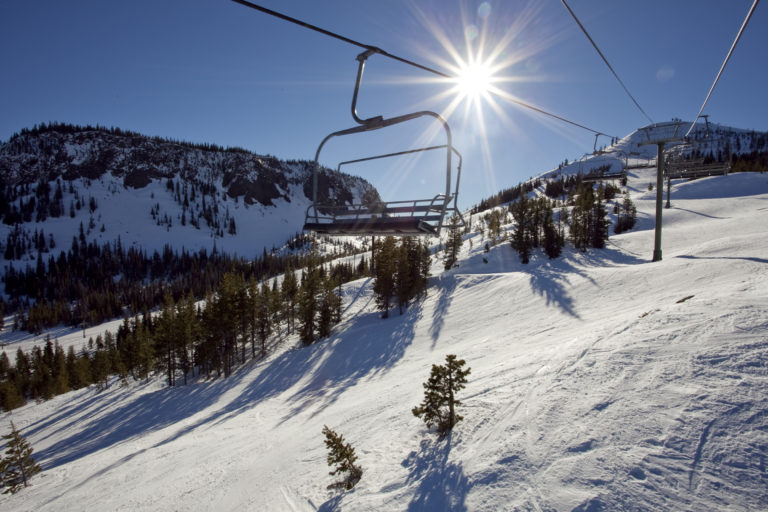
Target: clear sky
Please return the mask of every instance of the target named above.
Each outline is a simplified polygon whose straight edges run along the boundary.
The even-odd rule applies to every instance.
[[[225,0],[134,0],[127,2],[103,0],[1,0],[0,11],[0,141],[35,123],[53,121],[110,126],[176,139],[240,147],[286,159],[312,159],[325,134],[355,125],[349,113],[358,48]],[[602,132],[621,137],[650,122],[629,99],[559,0],[490,0],[486,2],[461,0],[257,0],[261,5],[451,74],[457,60],[480,54],[494,66],[498,94],[478,102],[456,102],[455,84],[378,55],[369,59],[359,105],[360,116],[395,115],[425,109],[445,114],[464,162],[459,205],[464,206],[592,150],[595,138],[591,133],[523,109],[506,99],[513,97]],[[645,111],[657,122],[695,116],[753,0],[655,0],[637,1],[570,0],[569,4]],[[766,88],[768,81],[768,5],[758,7],[706,109],[711,121],[749,129],[768,130]],[[443,157],[430,155],[415,161],[390,161],[344,169],[370,179],[388,200],[430,197],[445,190]],[[445,142],[431,121],[417,121],[378,132],[335,139],[322,151],[321,163],[334,167],[339,161],[411,148],[419,139],[430,145]],[[599,146],[610,142],[601,136]]]

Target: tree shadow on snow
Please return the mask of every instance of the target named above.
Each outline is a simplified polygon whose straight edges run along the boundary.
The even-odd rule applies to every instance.
[[[429,330],[433,342],[431,347],[434,348],[442,330],[448,310],[453,298],[453,294],[457,285],[456,275],[451,274],[439,280],[432,280],[438,282],[439,286],[432,288],[437,288],[439,294],[432,316],[432,323]]]
[[[571,285],[570,277],[578,276],[597,286],[596,281],[586,272],[575,264],[578,259],[580,266],[603,267],[647,263],[632,255],[611,247],[599,250],[591,249],[584,253],[569,252],[565,253],[559,258],[551,260],[540,254],[535,255],[527,265],[520,265],[519,271],[529,275],[529,283],[532,291],[544,298],[547,306],[552,306],[575,318],[580,318],[576,310],[573,298],[567,290]]]
[[[48,420],[32,427],[30,432],[45,429],[53,429],[57,432],[72,431],[72,435],[62,439],[36,453],[36,460],[48,470],[121,443],[173,425],[198,413],[215,404],[227,390],[237,385],[247,372],[238,372],[226,378],[204,383],[157,390],[139,395],[127,392],[122,399],[107,391],[69,407],[63,411],[59,411]]]
[[[448,461],[451,448],[452,435],[450,432],[443,440],[422,440],[419,452],[412,451],[402,463],[402,467],[409,468],[408,485],[418,481],[418,486],[408,506],[408,511],[466,511],[466,497],[471,487],[469,480],[463,472],[462,464]]]
[[[312,371],[309,381],[293,394],[290,400],[296,404],[284,418],[288,419],[310,405],[315,406],[313,417],[335,402],[346,390],[355,385],[363,378],[370,378],[380,373],[388,371],[403,357],[408,346],[412,343],[415,333],[415,327],[422,315],[422,301],[416,301],[402,315],[398,315],[396,309],[391,311],[389,319],[381,319],[379,313],[372,313],[358,319],[352,328],[345,330],[316,349],[325,357]]]
[[[333,512],[341,510],[341,503],[345,494],[338,494],[322,504],[317,510],[317,512]]]
[[[768,259],[759,258],[755,257],[731,257],[727,256],[715,257],[709,257],[689,255],[678,255],[677,258],[700,260],[738,260],[747,261],[764,264],[768,264]]]
[[[379,313],[370,313],[359,315],[353,326],[328,339],[309,346],[287,351],[265,364],[252,381],[245,387],[238,397],[215,412],[189,426],[164,442],[171,441],[205,424],[218,423],[238,415],[264,400],[289,390],[305,378],[310,379],[286,400],[295,404],[283,418],[281,423],[288,420],[309,406],[316,407],[311,416],[316,415],[336,401],[342,393],[365,377],[369,378],[394,366],[404,355],[406,348],[413,342],[415,325],[421,316],[421,303],[415,303],[400,316],[392,310],[389,319],[382,320]]]

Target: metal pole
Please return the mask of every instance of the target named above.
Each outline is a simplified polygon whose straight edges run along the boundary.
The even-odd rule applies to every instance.
[[[656,144],[658,148],[657,159],[656,210],[655,231],[655,243],[652,262],[662,261],[662,251],[661,247],[662,231],[663,194],[663,175],[664,159],[663,154],[665,142],[660,142]]]
[[[667,199],[665,207],[667,209],[671,208],[671,204],[670,200],[671,194],[671,179],[668,175],[667,180]]]

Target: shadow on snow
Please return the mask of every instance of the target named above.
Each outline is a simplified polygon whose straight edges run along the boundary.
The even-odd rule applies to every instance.
[[[225,379],[174,388],[166,388],[142,394],[137,396],[129,391],[123,398],[113,396],[116,392],[103,392],[81,403],[77,403],[44,422],[30,426],[30,433],[46,428],[58,431],[75,431],[72,435],[36,452],[38,462],[48,470],[86,456],[95,452],[173,425],[214,405],[227,390],[237,385],[246,373],[240,372]],[[85,424],[79,428],[73,427],[74,423]],[[102,409],[107,409],[103,415],[98,412]]]
[[[402,463],[403,467],[408,468],[409,472],[407,479],[408,484],[418,482],[418,486],[408,506],[408,511],[429,511],[433,510],[448,511],[467,511],[465,501],[472,484],[465,474],[461,463],[449,461],[451,447],[452,436],[450,432],[443,440],[428,439],[422,440],[419,452],[412,451]]]

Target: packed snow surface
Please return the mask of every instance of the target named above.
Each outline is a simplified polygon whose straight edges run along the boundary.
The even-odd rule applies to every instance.
[[[554,261],[539,254],[523,266],[507,242],[485,251],[479,234],[467,236],[459,267],[443,274],[435,263],[428,298],[385,320],[375,310],[370,279],[351,283],[345,287],[345,318],[330,338],[303,349],[289,336],[267,359],[244,366],[232,376],[168,389],[160,378],[123,387],[116,382],[106,391],[80,390],[0,415],[0,426],[14,421],[31,443],[44,470],[22,493],[0,497],[0,509],[20,511],[105,510],[228,510],[313,511],[426,510],[589,511],[612,510],[767,510],[768,498],[768,174],[745,174],[674,183],[671,209],[664,210],[663,261],[652,263],[654,194],[645,189],[653,174],[630,174],[630,187],[640,215],[636,229],[611,238],[607,250],[569,251]],[[461,393],[463,421],[442,441],[409,411],[421,401],[430,366],[453,352],[472,368],[467,387]],[[321,430],[326,424],[353,444],[365,473],[356,488],[347,492],[332,491]],[[60,339],[70,344],[83,334],[76,331]]]

